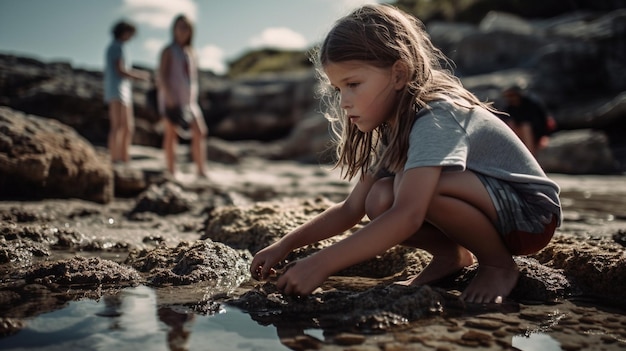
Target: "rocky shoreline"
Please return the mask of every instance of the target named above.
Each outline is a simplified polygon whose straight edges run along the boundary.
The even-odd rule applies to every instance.
[[[427,253],[400,247],[337,274],[327,281],[317,293],[302,300],[279,294],[272,283],[252,281],[247,270],[252,254],[346,195],[352,184],[340,180],[336,171],[292,161],[271,161],[251,157],[231,166],[212,162],[209,180],[198,180],[186,172],[194,170],[188,162],[181,163],[182,172],[174,181],[163,178],[135,197],[117,198],[106,204],[74,199],[48,199],[40,201],[0,201],[1,232],[0,335],[7,337],[19,332],[36,315],[61,308],[69,301],[114,295],[129,286],[146,285],[168,296],[167,290],[185,288],[187,293],[160,300],[159,306],[182,306],[189,315],[212,315],[223,305],[239,307],[259,323],[283,330],[280,342],[292,349],[357,349],[462,349],[469,346],[495,350],[512,349],[513,338],[540,331],[559,341],[563,350],[611,350],[626,347],[626,301],[623,297],[626,269],[624,259],[626,236],[626,186],[622,176],[572,176],[553,174],[554,179],[563,187],[564,222],[549,246],[533,256],[517,258],[523,274],[511,297],[502,305],[465,305],[456,298],[473,273],[473,267],[434,287],[404,288],[391,283],[418,271],[430,260]],[[162,166],[160,151],[149,148],[133,147],[134,170],[155,174]],[[308,255],[337,239],[330,240],[295,251],[288,260]],[[321,340],[302,333],[305,328],[321,328],[327,336]]]
[[[434,286],[404,288],[391,283],[422,270],[430,258],[426,252],[397,247],[374,259],[336,273],[312,296],[298,300],[278,293],[272,281],[259,283],[249,277],[248,266],[254,253],[345,196],[353,186],[327,165],[330,159],[328,127],[315,98],[316,80],[312,70],[230,79],[202,71],[200,102],[211,131],[208,143],[209,179],[195,179],[185,144],[179,148],[180,174],[165,176],[159,118],[146,102],[149,83],[135,85],[133,102],[137,118],[132,160],[128,166],[112,165],[103,146],[109,121],[102,97],[102,73],[73,68],[65,62],[46,62],[0,53],[0,343],[24,331],[39,315],[67,308],[69,303],[81,300],[115,300],[128,289],[144,288],[154,293],[162,322],[174,331],[179,329],[170,319],[190,320],[197,316],[214,316],[225,306],[241,309],[259,324],[275,326],[280,342],[289,349],[354,350],[520,350],[523,342],[547,337],[555,350],[614,350],[626,348],[626,262],[626,150],[623,134],[626,129],[626,84],[623,55],[626,11],[622,8],[600,13],[578,12],[538,21],[491,11],[479,24],[430,22],[427,27],[435,44],[456,61],[461,82],[481,99],[497,102],[502,88],[517,83],[544,97],[559,125],[548,146],[537,155],[540,163],[560,186],[565,219],[549,246],[533,256],[516,258],[523,274],[509,299],[500,305],[465,305],[456,298],[475,272],[474,266]],[[298,259],[332,243],[335,238],[294,251],[287,260]],[[323,330],[323,337],[304,333],[309,328]]]

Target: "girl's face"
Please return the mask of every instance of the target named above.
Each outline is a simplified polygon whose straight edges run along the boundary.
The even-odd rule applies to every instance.
[[[337,63],[331,62],[324,66],[325,72],[329,79],[331,84],[338,92],[341,98],[341,108],[345,110],[350,122],[354,124],[361,132],[369,132],[390,119],[394,110],[397,97],[397,92],[404,85],[399,85],[393,77],[393,68],[379,68],[362,61],[346,61]]]
[[[187,42],[191,34],[191,26],[187,22],[183,20],[178,20],[180,21],[177,21],[174,27],[174,38],[176,42],[181,44]]]

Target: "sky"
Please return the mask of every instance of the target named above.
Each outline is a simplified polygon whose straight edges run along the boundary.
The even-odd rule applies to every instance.
[[[71,63],[73,67],[97,70],[103,69],[104,51],[111,40],[111,26],[120,19],[128,19],[137,26],[137,33],[126,45],[127,54],[133,64],[155,69],[160,51],[170,40],[172,19],[182,13],[189,16],[195,24],[193,44],[198,54],[200,69],[211,70],[219,74],[225,73],[228,63],[249,50],[261,48],[306,49],[321,41],[336,19],[346,14],[352,9],[365,3],[388,2],[383,0],[0,0],[0,53],[31,57],[46,62],[61,61]]]

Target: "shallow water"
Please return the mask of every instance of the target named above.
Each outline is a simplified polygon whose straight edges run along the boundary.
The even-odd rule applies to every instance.
[[[187,311],[183,308],[159,307],[159,296],[163,295],[145,285],[122,290],[119,294],[105,296],[98,300],[87,299],[69,302],[63,309],[39,315],[26,321],[26,326],[16,334],[0,339],[0,350],[205,350],[254,350],[259,351],[301,349],[287,347],[281,341],[278,330],[272,325],[260,325],[247,314],[231,306],[222,305],[217,313],[210,315],[202,315]],[[530,315],[535,327],[514,323],[504,339],[515,350],[534,351],[556,351],[569,349],[573,343],[582,347],[573,349],[589,349],[580,344],[580,340],[594,341],[589,336],[598,333],[599,324],[583,330],[579,329],[579,335],[569,335],[563,346],[562,337],[572,332],[562,329],[570,323],[560,323],[573,309],[582,315],[607,314],[592,307],[573,306],[569,301],[555,306],[543,306],[548,310]],[[326,333],[320,329],[308,329],[300,332],[302,336],[328,346],[333,344],[332,340],[325,340]],[[615,343],[592,349],[599,350],[621,349],[626,343],[626,335],[613,335]],[[440,318],[418,322],[414,329],[446,325]],[[622,328],[626,323],[626,317],[618,311],[611,319],[619,324],[616,317],[621,319]],[[509,349],[492,343],[487,350]],[[445,332],[433,330],[441,338],[446,339]],[[611,334],[603,331],[605,342]],[[454,338],[452,329],[448,329],[450,338]],[[385,342],[386,337],[382,336],[379,342]],[[335,349],[344,349],[337,345]],[[460,320],[466,317],[455,317]]]
[[[90,300],[73,301],[61,310],[43,314],[27,321],[27,326],[15,335],[0,339],[0,349],[5,350],[177,350],[288,350],[280,341],[273,326],[260,326],[246,314],[232,307],[223,307],[217,315],[203,316],[174,309],[157,307],[157,296],[153,289],[143,286],[125,289],[118,296],[106,296],[98,301]]]

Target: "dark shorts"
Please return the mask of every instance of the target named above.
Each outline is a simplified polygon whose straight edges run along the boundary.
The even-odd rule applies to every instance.
[[[560,207],[531,185],[513,183],[476,173],[488,192],[492,200],[498,216],[496,228],[501,235],[506,246],[513,255],[526,255],[538,252],[548,244],[560,222]]]

